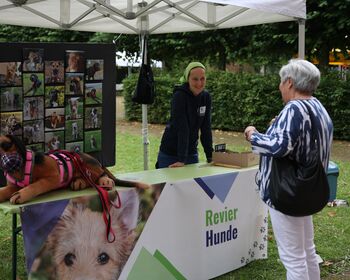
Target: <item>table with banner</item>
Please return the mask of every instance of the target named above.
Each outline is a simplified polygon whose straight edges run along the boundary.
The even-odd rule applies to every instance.
[[[150,184],[151,188],[144,191],[131,188],[117,188],[118,196],[114,190],[110,192],[110,200],[117,202],[119,197],[122,205],[118,208],[111,207],[110,213],[115,241],[110,243],[106,237],[106,229],[99,206],[99,199],[95,190],[91,189],[75,192],[68,190],[56,191],[42,196],[24,205],[12,205],[7,202],[0,203],[0,209],[15,216],[20,214],[28,276],[44,279],[65,279],[69,271],[70,279],[77,277],[88,279],[130,279],[210,279],[246,265],[253,260],[267,258],[267,207],[261,202],[255,183],[256,167],[237,169],[219,167],[206,164],[195,164],[179,168],[144,171],[117,175],[119,179],[140,181]],[[16,233],[17,225],[13,222],[14,243],[16,243]]]

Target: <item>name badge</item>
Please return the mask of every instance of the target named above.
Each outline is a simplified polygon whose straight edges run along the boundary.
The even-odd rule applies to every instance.
[[[199,116],[204,116],[206,111],[206,106],[201,106],[199,109]]]

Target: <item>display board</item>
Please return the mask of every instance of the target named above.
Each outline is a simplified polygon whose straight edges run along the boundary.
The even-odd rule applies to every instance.
[[[1,123],[0,130],[1,134],[11,134],[20,137],[28,148],[37,151],[45,152],[57,149],[62,149],[87,152],[99,159],[104,166],[111,166],[115,164],[115,86],[116,78],[115,55],[115,46],[110,44],[36,43],[0,43],[0,117]]]

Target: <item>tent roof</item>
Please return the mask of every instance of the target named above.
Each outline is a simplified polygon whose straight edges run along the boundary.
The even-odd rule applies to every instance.
[[[208,0],[204,1],[190,0],[153,0],[136,2],[132,0],[0,0],[0,23],[4,24],[50,28],[59,28],[84,31],[117,33],[134,34],[139,34],[146,31],[152,34],[207,30],[221,28],[229,28],[259,24],[294,20],[298,18],[306,18],[306,0]]]

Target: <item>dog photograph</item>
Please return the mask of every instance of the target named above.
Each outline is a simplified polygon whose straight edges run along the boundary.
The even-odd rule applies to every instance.
[[[41,120],[29,121],[27,121],[23,122],[23,141],[25,145],[29,145],[40,142],[44,142],[44,122],[42,118]]]
[[[5,134],[18,136],[22,137],[23,117],[23,113],[21,112],[4,112],[0,113],[0,120],[1,124],[0,129],[0,134]]]
[[[80,73],[66,73],[66,82],[65,80],[66,95],[83,95],[84,87],[84,74]]]
[[[102,125],[102,107],[85,107],[85,129],[100,129]]]
[[[44,101],[43,97],[25,97],[23,103],[23,107],[24,119],[25,121],[32,120],[43,119],[44,117]]]
[[[114,280],[118,278],[135,245],[136,237],[135,229],[138,221],[139,211],[139,199],[137,190],[133,189],[123,189],[118,192],[121,203],[121,208],[111,207],[110,211],[112,226],[116,238],[114,242],[109,243],[106,238],[106,227],[102,215],[102,209],[98,196],[87,196],[75,199],[71,199],[64,209],[59,219],[47,236],[47,238],[39,250],[35,248],[30,249],[38,252],[32,262],[29,275],[34,276],[40,279],[61,280],[94,279]],[[114,204],[118,203],[115,192],[109,192],[109,198]]]
[[[102,83],[86,83],[85,86],[85,103],[88,105],[102,104]]]
[[[44,143],[33,143],[35,144],[30,144],[26,145],[26,148],[33,151],[34,152],[41,153],[45,152],[44,145]]]
[[[46,152],[53,150],[64,149],[64,131],[54,131],[50,132],[46,132],[44,137],[45,151]]]
[[[88,81],[99,80],[103,80],[104,68],[104,60],[102,59],[87,59],[86,62],[86,80]]]
[[[71,120],[82,119],[83,117],[83,109],[84,105],[83,101],[83,97],[67,97],[66,100],[66,105],[65,110],[66,118],[67,120]]]
[[[82,141],[77,141],[79,142],[75,142],[67,143],[65,145],[65,149],[72,152],[84,152],[84,142]]]
[[[83,128],[83,119],[78,119],[76,120],[68,120],[66,121],[65,132],[65,141],[68,142],[78,141],[83,140],[84,135]]]
[[[45,109],[45,131],[59,130],[63,130],[65,126],[65,115],[64,108],[48,108],[50,109]]]
[[[83,51],[67,50],[66,53],[66,66],[65,71],[68,72],[76,72],[85,73],[85,62],[84,53]]]
[[[94,152],[101,151],[102,143],[102,137],[101,130],[96,130],[92,131],[85,131],[84,134],[84,151],[87,152]]]
[[[21,86],[22,84],[22,77],[21,62],[0,62],[0,85],[1,87],[10,86]]]
[[[46,108],[50,108],[63,107],[64,105],[64,97],[65,91],[64,86],[45,86],[45,106]]]
[[[44,64],[43,60],[44,54],[44,49],[34,49],[24,48],[23,51],[23,72],[42,72],[44,69]]]
[[[44,78],[44,74],[42,73],[23,73],[23,92],[24,96],[35,96],[44,95],[44,83],[43,85]]]
[[[22,87],[7,87],[3,88],[0,88],[0,107],[2,112],[23,110],[21,109],[23,109]]]
[[[64,61],[62,60],[55,60],[53,61],[45,61],[45,84],[57,84],[64,83]]]

